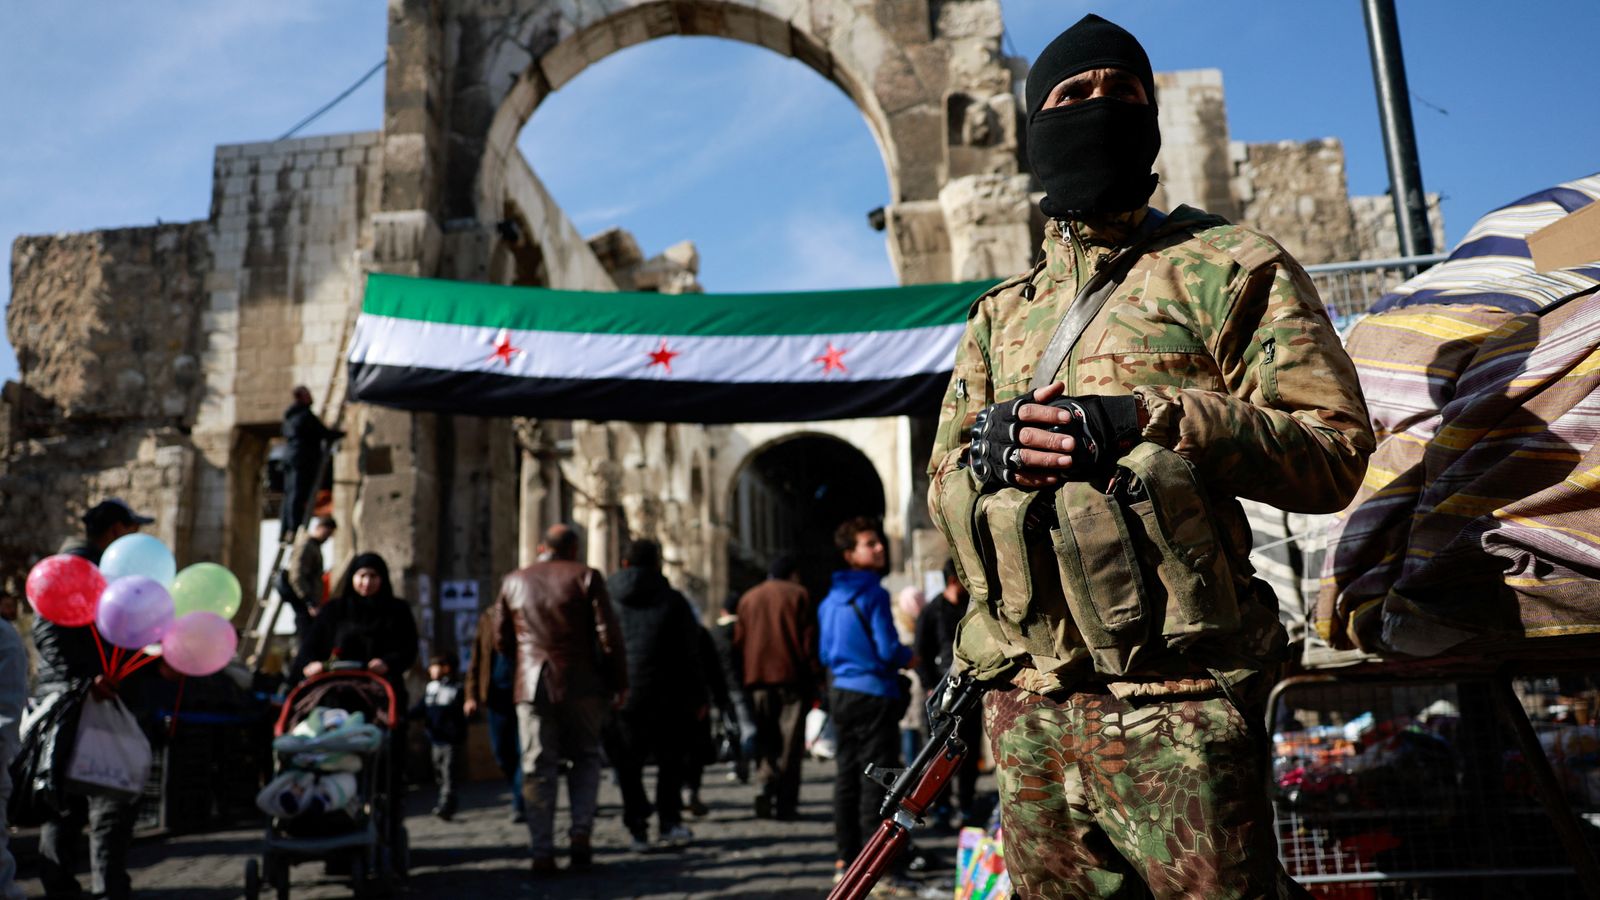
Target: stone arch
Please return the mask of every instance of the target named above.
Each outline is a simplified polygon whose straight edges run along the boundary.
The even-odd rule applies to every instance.
[[[872,458],[848,439],[821,429],[803,429],[784,434],[751,448],[734,467],[726,490],[730,587],[739,590],[759,580],[768,562],[779,553],[795,553],[801,561],[802,575],[814,591],[825,585],[829,571],[837,567],[831,540],[834,527],[852,515],[885,518],[890,484]]]
[[[846,18],[839,8],[851,5],[845,0],[812,0],[813,23],[783,18],[775,4],[747,0],[622,0],[559,11],[518,23],[519,35],[493,49],[493,66],[521,68],[500,100],[489,127],[476,177],[476,211],[492,210],[502,192],[500,179],[522,129],[544,98],[604,57],[652,39],[674,35],[722,37],[764,47],[800,61],[839,87],[858,106],[883,156],[892,198],[900,196],[901,171],[899,145],[909,124],[905,118],[892,119],[871,82],[880,77],[914,78],[909,58],[872,22],[839,49],[828,46],[814,30]],[[485,72],[491,82],[505,80],[505,70]],[[875,70],[868,68],[867,58],[881,58]],[[529,50],[541,46],[549,48],[535,57]]]
[[[519,156],[515,143],[523,125],[546,96],[599,59],[647,40],[674,35],[721,37],[760,46],[799,60],[841,88],[860,109],[884,159],[892,199],[886,218],[891,259],[904,283],[948,279],[953,268],[940,191],[953,176],[1005,178],[1018,172],[1014,115],[979,147],[948,148],[950,97],[960,94],[962,110],[986,103],[1003,110],[1014,106],[1012,72],[1000,50],[1002,26],[997,0],[584,0],[391,0],[390,64],[387,78],[383,211],[399,234],[391,240],[379,223],[377,260],[391,271],[412,268],[431,275],[443,235],[474,228],[492,253],[508,169]]]

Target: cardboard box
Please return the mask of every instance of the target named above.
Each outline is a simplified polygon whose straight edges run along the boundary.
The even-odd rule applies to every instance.
[[[1527,239],[1536,272],[1544,272],[1600,261],[1600,202],[1594,202],[1531,234]]]

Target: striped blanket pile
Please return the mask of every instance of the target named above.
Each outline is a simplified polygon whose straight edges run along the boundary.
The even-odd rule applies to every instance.
[[[1472,641],[1474,648],[1548,637],[1600,633],[1600,391],[1600,263],[1543,274],[1533,273],[1525,236],[1600,197],[1600,175],[1528,197],[1481,219],[1447,261],[1386,295],[1352,331],[1347,345],[1360,373],[1379,443],[1361,491],[1327,536],[1314,622],[1316,633],[1331,646],[1382,654],[1435,655]]]

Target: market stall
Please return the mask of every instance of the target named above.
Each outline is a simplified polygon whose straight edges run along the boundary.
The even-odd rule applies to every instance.
[[[1600,739],[1596,636],[1600,631],[1600,494],[1600,261],[1539,266],[1530,245],[1600,198],[1600,175],[1534,194],[1482,218],[1445,262],[1379,299],[1348,336],[1379,441],[1362,488],[1348,510],[1318,529],[1301,560],[1322,578],[1308,610],[1303,673],[1278,685],[1270,712],[1279,849],[1290,874],[1320,897],[1600,897]]]

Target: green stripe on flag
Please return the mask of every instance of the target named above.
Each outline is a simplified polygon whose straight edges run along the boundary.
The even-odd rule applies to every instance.
[[[972,301],[998,281],[992,281],[819,292],[675,295],[571,291],[425,279],[376,273],[369,275],[362,309],[368,314],[454,325],[575,333],[718,336],[822,334],[897,330],[962,323]]]

